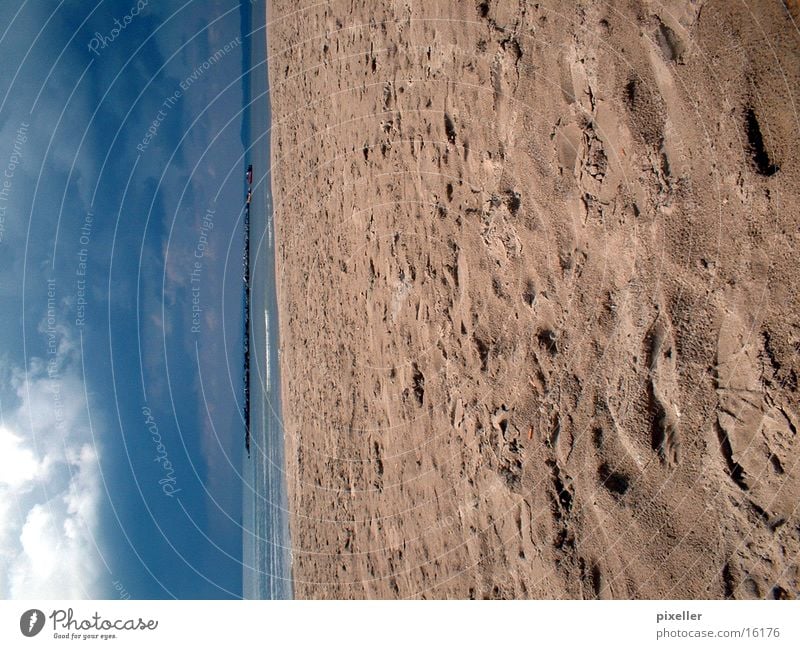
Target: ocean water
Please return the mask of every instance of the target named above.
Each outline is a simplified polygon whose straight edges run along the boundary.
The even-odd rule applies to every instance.
[[[266,59],[266,2],[243,0],[242,5],[244,96],[245,108],[242,138],[247,152],[243,172],[248,164],[253,164],[253,189],[250,218],[250,275],[251,281],[250,314],[251,318],[250,393],[251,453],[248,459],[243,443],[243,597],[257,599],[292,599],[291,551],[285,471],[284,434],[281,414],[278,323],[270,166],[269,126],[271,117],[269,101]]]

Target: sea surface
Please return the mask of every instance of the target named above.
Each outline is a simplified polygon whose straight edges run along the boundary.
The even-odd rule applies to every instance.
[[[250,314],[251,318],[250,395],[251,450],[249,459],[242,439],[243,461],[243,597],[253,599],[292,599],[291,550],[288,520],[288,506],[285,475],[284,432],[281,413],[277,295],[276,291],[274,235],[270,167],[270,111],[266,59],[266,3],[243,0],[242,5],[244,113],[242,138],[246,152],[243,174],[248,163],[253,165],[253,189],[250,218]]]

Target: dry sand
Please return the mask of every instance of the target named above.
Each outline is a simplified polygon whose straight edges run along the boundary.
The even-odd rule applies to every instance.
[[[798,251],[800,37],[798,3],[775,0],[627,2],[399,0],[269,1],[269,44],[282,353],[282,378],[296,594],[300,597],[477,598],[794,598],[800,592],[800,463]]]

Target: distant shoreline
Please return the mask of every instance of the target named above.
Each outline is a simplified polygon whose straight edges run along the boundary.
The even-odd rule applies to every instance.
[[[249,460],[243,448],[245,513],[244,554],[246,558],[243,577],[245,597],[263,599],[287,599],[292,597],[291,550],[285,477],[284,440],[279,381],[270,381],[269,376],[279,374],[278,329],[273,323],[280,324],[275,292],[274,255],[268,230],[271,226],[271,197],[269,142],[270,109],[266,68],[266,45],[264,4],[248,4],[252,25],[245,33],[252,33],[252,39],[245,39],[250,57],[244,64],[249,72],[246,89],[253,104],[248,114],[249,124],[242,134],[250,137],[245,146],[247,151],[243,166],[253,165],[252,197],[250,211],[250,304],[250,417],[251,447]],[[267,313],[271,323],[267,329]]]

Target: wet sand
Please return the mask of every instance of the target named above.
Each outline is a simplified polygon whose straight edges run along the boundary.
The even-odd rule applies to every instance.
[[[283,397],[296,597],[465,598],[794,598],[800,591],[800,453],[797,379],[800,338],[797,267],[800,50],[798,3],[669,0],[661,2],[392,1],[274,2],[268,4],[273,168]]]

